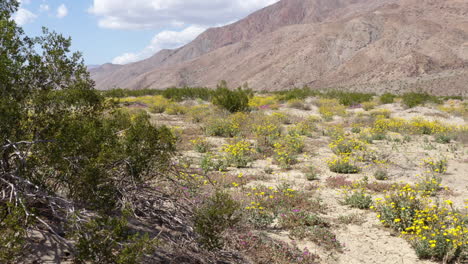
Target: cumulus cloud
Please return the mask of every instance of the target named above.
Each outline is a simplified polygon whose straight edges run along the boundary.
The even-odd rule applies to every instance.
[[[167,30],[159,33],[154,36],[150,44],[141,51],[134,53],[126,53],[119,56],[113,59],[112,63],[117,64],[126,64],[144,59],[149,57],[155,53],[163,49],[167,49],[176,48],[181,46],[189,42],[195,38],[207,28],[200,26],[190,26],[181,31],[171,31]]]
[[[39,9],[40,12],[46,12],[50,10],[50,9],[49,5],[45,4],[40,4]]]
[[[34,21],[37,17],[37,15],[28,10],[23,8],[19,8],[18,10],[13,16],[14,21],[20,26],[22,26],[26,24]]]
[[[237,20],[250,13],[255,10],[277,2],[279,0],[134,0],[130,1],[126,0],[93,0],[93,5],[89,8],[89,12],[99,17],[99,26],[104,28],[119,29],[143,29],[154,28],[159,29],[176,25],[196,25],[211,26]]]
[[[58,18],[62,18],[68,15],[68,10],[66,6],[64,5],[66,4],[61,4],[57,9],[57,16]]]

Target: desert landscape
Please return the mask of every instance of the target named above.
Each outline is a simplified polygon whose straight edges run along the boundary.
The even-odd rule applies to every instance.
[[[210,4],[175,1],[151,1],[119,2],[94,0],[86,12],[79,1],[70,12],[64,3],[5,0],[0,5],[0,263],[82,263],[117,264],[153,263],[196,264],[292,264],[391,264],[468,263],[468,2],[464,0],[296,0],[242,2],[217,0],[212,11]],[[124,43],[132,44],[132,36],[99,50],[98,46],[122,28],[141,31],[131,36],[147,34],[149,28],[161,30],[161,16],[169,29],[183,26],[200,31],[191,39],[183,31],[160,30],[152,40],[151,55],[125,53],[116,63],[86,64],[85,60],[116,50]],[[73,52],[72,39],[42,27],[38,37],[30,36],[35,19],[78,32],[86,32],[79,45],[92,35],[93,52]],[[223,23],[189,26],[188,21],[202,19],[237,6],[241,12]],[[81,23],[79,29],[63,22],[70,16]],[[88,33],[89,20],[93,15],[99,29]],[[171,49],[160,46],[161,39],[171,44]],[[170,19],[175,13],[181,21]]]
[[[192,178],[193,182],[187,193],[193,194],[192,187],[202,194],[219,192],[228,193],[238,204],[243,216],[236,225],[241,230],[227,230],[219,237],[228,245],[253,256],[251,260],[257,263],[407,263],[460,262],[466,261],[466,227],[468,182],[466,178],[467,166],[467,101],[452,99],[411,105],[417,94],[403,96],[336,93],[306,96],[315,93],[304,89],[297,89],[282,93],[254,95],[249,101],[249,112],[223,112],[211,104],[198,98],[177,102],[169,101],[162,96],[125,97],[118,100],[130,111],[142,111],[141,107],[150,112],[153,124],[170,126],[178,137],[178,150],[177,163],[182,166],[183,176]],[[287,243],[290,253],[274,250],[262,252],[264,245],[258,245],[258,236],[276,243]],[[459,239],[446,233],[458,228]],[[434,254],[443,247],[447,251],[438,257]],[[458,218],[455,223],[452,215]]]

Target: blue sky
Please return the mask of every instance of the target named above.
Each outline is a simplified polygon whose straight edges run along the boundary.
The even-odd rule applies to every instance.
[[[109,62],[124,64],[147,58],[163,48],[175,48],[187,43],[209,27],[225,25],[242,18],[256,10],[276,2],[278,0],[22,0],[20,9],[14,16],[17,23],[22,26],[28,35],[33,36],[40,35],[42,26],[72,38],[72,49],[83,53],[86,64],[91,65]]]

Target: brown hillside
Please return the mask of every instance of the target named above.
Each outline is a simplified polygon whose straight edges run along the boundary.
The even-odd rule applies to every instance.
[[[176,50],[165,50],[144,61],[122,66],[104,66],[91,71],[99,89],[118,87],[134,89],[147,88],[165,88],[171,86],[195,85],[214,86],[219,80],[223,79],[236,86],[246,82],[256,90],[276,90],[306,85],[317,88],[342,87],[349,89],[381,92],[386,91],[400,92],[410,90],[424,90],[439,94],[468,94],[468,2],[461,0],[381,0],[284,0],[256,12],[242,20],[224,27],[209,29],[192,42]]]

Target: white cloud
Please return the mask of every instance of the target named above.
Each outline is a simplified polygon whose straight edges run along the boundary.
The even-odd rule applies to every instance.
[[[204,31],[207,28],[200,26],[190,26],[181,31],[163,31],[155,35],[152,40],[150,44],[141,51],[136,53],[126,53],[119,56],[113,59],[112,63],[117,64],[125,64],[141,60],[149,57],[155,53],[163,49],[170,49],[179,47],[191,41]]]
[[[62,18],[68,15],[68,10],[66,6],[64,5],[66,4],[61,4],[57,9],[57,16],[58,18]]]
[[[134,0],[130,1],[126,0],[93,0],[93,5],[89,8],[89,12],[99,17],[99,26],[104,28],[121,29],[141,29],[154,28],[159,29],[179,24],[190,25],[197,25],[210,26],[220,24],[224,24],[230,21],[234,21],[239,19],[255,10],[277,2],[279,0]]]
[[[37,15],[26,9],[20,7],[17,12],[13,15],[13,18],[18,25],[21,26],[34,21],[37,17]]]
[[[46,12],[50,10],[50,9],[49,5],[45,4],[40,4],[39,9],[40,12]]]

